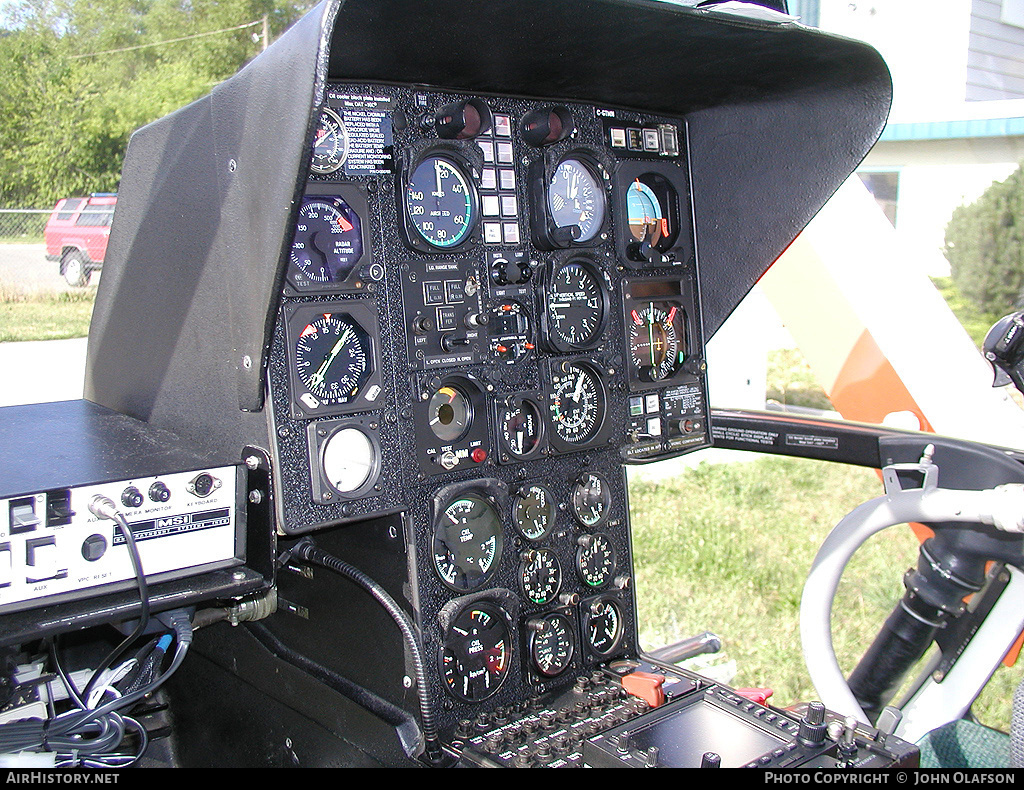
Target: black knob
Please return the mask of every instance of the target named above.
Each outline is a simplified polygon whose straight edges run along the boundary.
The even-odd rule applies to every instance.
[[[826,738],[827,728],[825,721],[825,706],[820,702],[815,701],[808,704],[807,709],[799,724],[798,739],[807,745],[814,746],[822,744]]]
[[[157,481],[152,484],[148,491],[149,498],[155,502],[167,502],[171,497],[171,491],[163,482]]]
[[[721,758],[717,753],[711,752],[707,752],[703,754],[700,767],[703,768],[721,768]]]
[[[81,552],[84,559],[91,562],[100,559],[106,551],[107,543],[105,537],[99,534],[92,534],[83,541]]]
[[[124,506],[134,508],[140,507],[144,503],[144,498],[139,489],[133,486],[130,486],[122,492],[121,499]]]

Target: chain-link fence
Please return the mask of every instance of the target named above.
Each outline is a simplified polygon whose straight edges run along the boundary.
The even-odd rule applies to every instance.
[[[17,242],[42,243],[44,228],[52,209],[0,209],[0,243],[13,243]]]

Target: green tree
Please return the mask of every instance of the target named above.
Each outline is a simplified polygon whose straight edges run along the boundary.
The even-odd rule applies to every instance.
[[[0,71],[8,79],[0,98],[0,207],[47,207],[66,195],[116,190],[127,140],[134,130],[203,95],[262,51],[263,18],[268,20],[271,38],[276,37],[312,4],[278,0],[10,0],[0,6]]]
[[[950,264],[952,278],[963,297],[980,310],[1003,315],[1015,309],[1024,294],[1024,172],[1019,168],[1004,181],[994,183],[973,203],[955,210],[945,230],[945,255]]]

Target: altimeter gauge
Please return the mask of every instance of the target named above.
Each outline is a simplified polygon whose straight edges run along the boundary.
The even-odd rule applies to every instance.
[[[566,363],[560,365],[557,374],[552,376],[552,387],[549,404],[549,413],[554,437],[569,446],[582,447],[599,434],[603,426],[606,408],[604,387],[598,374],[594,368],[584,363]]]
[[[567,157],[557,165],[548,183],[546,197],[549,218],[556,228],[567,228],[572,243],[579,244],[592,241],[602,229],[606,214],[606,198],[601,178],[597,175],[593,166],[578,157]]]

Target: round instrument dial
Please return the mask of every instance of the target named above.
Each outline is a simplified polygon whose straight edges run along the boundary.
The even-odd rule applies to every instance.
[[[503,546],[503,535],[500,517],[497,510],[491,502],[479,495],[467,494],[448,504],[438,517],[433,536],[432,546],[435,568],[442,581],[451,588],[460,591],[475,589],[485,583],[497,568]]]
[[[326,174],[336,171],[343,165],[348,155],[349,139],[345,125],[339,115],[329,108],[325,108],[321,114],[315,134],[313,150],[310,166],[315,173]]]
[[[599,655],[607,655],[614,651],[620,642],[623,631],[622,615],[618,605],[614,601],[608,600],[591,602],[588,608],[586,620],[584,637],[591,651]]]
[[[519,397],[509,399],[499,411],[499,427],[502,446],[509,455],[517,459],[523,459],[532,455],[539,447],[543,433],[540,407],[531,399]]]
[[[569,157],[560,162],[555,169],[547,188],[547,205],[550,218],[557,228],[574,227],[574,243],[587,243],[597,236],[603,225],[606,214],[606,196],[601,180],[592,167],[579,158]]]
[[[523,552],[519,573],[520,583],[525,596],[534,604],[541,605],[548,603],[554,599],[560,589],[561,581],[561,568],[556,555],[549,549],[529,549]]]
[[[578,539],[577,562],[577,570],[581,580],[592,587],[600,587],[609,581],[614,573],[616,565],[616,553],[608,536],[602,533],[583,535]]]
[[[290,257],[292,280],[297,278],[304,284],[323,284],[344,282],[363,255],[362,222],[355,210],[342,198],[334,196],[306,197],[301,205]]]
[[[544,487],[537,485],[529,485],[520,490],[516,495],[513,502],[513,522],[520,533],[529,540],[534,541],[543,540],[551,531],[555,525],[556,505],[554,498]]]
[[[454,442],[460,439],[468,430],[472,422],[473,413],[472,404],[468,396],[457,386],[446,384],[435,391],[428,404],[428,423],[432,432],[443,442]]]
[[[560,374],[553,377],[550,412],[554,433],[562,441],[572,445],[581,445],[594,438],[600,432],[604,419],[606,407],[604,389],[597,372],[588,365],[580,363],[562,363]]]
[[[512,642],[506,617],[497,606],[486,603],[477,603],[469,606],[460,612],[447,631],[440,658],[441,674],[446,688],[456,698],[469,702],[478,702],[495,694],[505,679],[511,666]]]
[[[627,223],[631,234],[638,242],[646,242],[656,248],[659,240],[668,235],[667,221],[658,198],[652,188],[638,178],[629,184],[626,195]]]
[[[362,488],[370,479],[376,469],[378,457],[373,443],[364,431],[354,427],[345,427],[332,434],[323,445],[321,460],[324,477],[336,490],[343,494],[348,494]]]
[[[601,276],[593,265],[580,259],[575,259],[553,267],[545,294],[547,342],[556,351],[567,351],[588,348],[598,341],[605,326],[608,300],[606,288]]]
[[[295,362],[298,378],[308,392],[298,398],[309,406],[347,404],[356,398],[372,373],[371,341],[367,332],[348,315],[340,313],[328,313],[320,316],[302,329],[295,344]],[[309,402],[310,395],[317,403]]]
[[[559,613],[554,613],[541,617],[531,619],[527,625],[530,632],[529,643],[530,660],[537,672],[546,677],[555,677],[567,669],[575,651],[575,640],[569,618]]]
[[[672,377],[687,359],[685,312],[679,306],[671,303],[650,303],[643,307],[632,310],[628,318],[630,355],[634,376],[642,382],[660,381]]]
[[[603,477],[592,473],[587,473],[579,477],[573,486],[570,496],[571,508],[574,516],[584,527],[593,528],[605,522],[608,518],[612,502],[610,489]]]
[[[476,193],[470,177],[464,168],[453,160],[441,155],[427,156],[414,167],[406,185],[404,198],[406,215],[415,233],[430,246],[437,249],[450,249],[458,246],[468,239],[477,219],[477,206]]]

